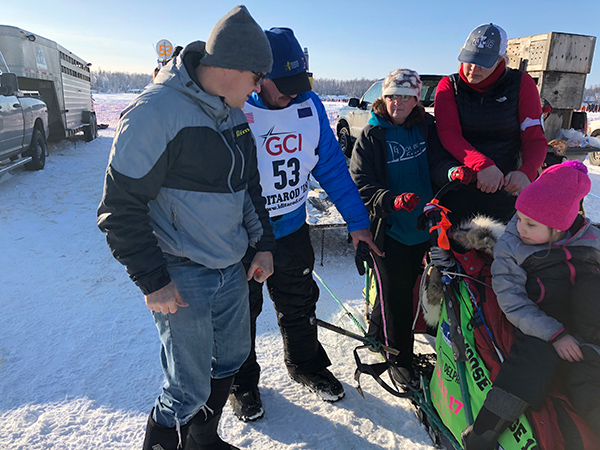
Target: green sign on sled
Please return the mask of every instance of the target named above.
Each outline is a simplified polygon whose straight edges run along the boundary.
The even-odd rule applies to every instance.
[[[436,341],[436,347],[437,359],[433,376],[430,382],[430,391],[433,403],[444,424],[456,438],[461,443],[460,434],[467,426],[465,413],[465,400],[462,396],[458,377],[458,369],[453,357],[452,347],[450,339],[450,328],[446,308],[442,308],[442,312],[438,326]],[[476,350],[474,334],[467,326],[468,320],[462,320],[460,326],[465,340],[467,361],[464,370],[471,408],[475,416],[482,406],[486,396],[492,385],[489,372]],[[531,426],[525,415],[521,415],[501,436],[498,441],[504,450],[527,450],[537,446]],[[464,282],[460,282],[460,291],[457,295],[457,302],[461,318],[470,318],[473,313],[470,300],[464,301],[470,297]]]

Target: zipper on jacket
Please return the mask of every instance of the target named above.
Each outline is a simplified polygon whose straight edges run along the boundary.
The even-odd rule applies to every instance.
[[[176,210],[172,210],[172,225],[175,231],[178,231],[177,224],[177,215],[175,211]]]
[[[240,155],[241,162],[240,179],[241,181],[243,178],[244,171],[245,165],[245,159],[242,151],[237,142],[233,129],[229,128],[232,139],[232,141],[238,151]]]
[[[235,155],[234,151],[231,146],[221,131],[219,134],[230,152],[230,155],[232,159],[232,162],[230,170],[228,175],[227,182],[229,188],[231,193],[235,192],[234,191],[231,182],[231,178],[234,171],[235,165]],[[229,130],[233,138],[233,131],[230,127]],[[234,142],[235,144],[235,139]]]
[[[240,180],[244,179],[243,178],[245,166],[245,160],[244,155],[241,149],[237,143],[236,141],[236,147],[239,153],[240,153],[241,163]]]

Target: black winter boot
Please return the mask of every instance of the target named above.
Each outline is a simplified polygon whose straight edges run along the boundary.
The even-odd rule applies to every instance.
[[[234,387],[229,395],[229,403],[231,404],[234,414],[241,420],[245,422],[258,420],[264,416],[264,411],[258,387],[247,389],[240,388],[236,389]]]
[[[483,405],[477,416],[474,423],[466,428],[461,434],[462,443],[465,450],[494,450],[497,446],[497,441],[499,437],[507,427],[511,424],[525,411],[528,406],[525,402],[509,393],[497,388],[492,388],[488,393]]]
[[[170,450],[185,449],[186,437],[188,430],[188,425],[180,427],[181,439],[180,443],[180,436],[176,429],[177,428],[166,428],[159,425],[153,420],[154,407],[148,419],[144,442],[143,445],[142,450]]]
[[[217,432],[222,410],[227,400],[234,378],[234,376],[222,379],[211,379],[211,393],[206,403],[203,407],[189,423],[190,425],[185,450],[239,450],[238,448],[223,441],[219,436]]]

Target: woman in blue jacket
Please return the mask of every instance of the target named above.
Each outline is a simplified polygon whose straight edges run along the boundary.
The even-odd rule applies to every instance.
[[[428,160],[428,154],[432,146],[441,146],[437,134],[433,117],[427,113],[419,102],[422,84],[418,73],[409,69],[397,69],[386,77],[382,86],[382,96],[373,103],[372,116],[357,141],[353,150],[350,168],[352,176],[370,215],[371,227],[376,245],[385,252],[385,258],[376,257],[376,261],[386,269],[387,276],[383,283],[383,303],[376,299],[369,327],[369,334],[383,343],[400,351],[395,363],[404,377],[408,379],[412,377],[413,339],[412,329],[413,315],[413,289],[418,276],[422,269],[421,263],[429,245],[429,232],[417,229],[417,219],[426,204],[433,196]]]

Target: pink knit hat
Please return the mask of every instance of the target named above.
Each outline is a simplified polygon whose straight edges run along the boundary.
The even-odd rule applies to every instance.
[[[539,178],[523,189],[517,198],[515,207],[519,212],[544,225],[562,231],[569,229],[573,224],[577,216],[581,200],[590,192],[591,182],[587,174],[587,167],[579,161],[567,161],[561,164],[554,165],[542,172]]]

